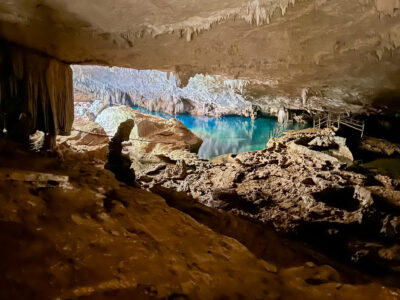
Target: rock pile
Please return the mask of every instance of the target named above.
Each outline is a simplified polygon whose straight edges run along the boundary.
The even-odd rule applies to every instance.
[[[130,119],[136,120],[130,136],[130,140],[122,143],[122,152],[128,157],[135,172],[137,182],[143,187],[157,192],[161,190],[168,193],[182,193],[204,205],[223,210],[267,224],[272,224],[276,230],[312,243],[329,251],[335,249],[338,255],[346,256],[351,261],[398,271],[400,263],[397,247],[400,241],[400,181],[381,175],[365,175],[346,170],[346,166],[353,158],[344,138],[336,136],[334,131],[328,128],[323,130],[309,129],[298,131],[288,131],[284,137],[271,139],[265,150],[223,156],[211,161],[199,159],[195,154],[188,151],[187,146],[197,147],[201,140],[196,137],[179,122],[143,115],[129,108],[120,106],[108,108],[98,117],[98,121],[105,127],[107,134],[114,134],[120,122]],[[62,144],[80,151],[78,147],[89,147],[82,141],[77,142],[73,137]],[[81,125],[90,130],[94,125],[89,121],[77,121],[76,126]],[[97,147],[108,147],[108,140],[97,140]]]
[[[373,177],[347,171],[343,156],[348,161],[352,159],[351,153],[345,145],[345,140],[335,135],[334,131],[328,128],[321,130],[311,129],[289,132],[282,138],[271,139],[266,150],[231,155],[219,160],[219,164],[190,157],[174,157],[166,155],[170,161],[143,176],[142,185],[150,189],[155,189],[159,186],[176,191],[184,192],[192,198],[205,205],[248,217],[267,224],[272,224],[278,231],[307,240],[319,246],[329,245],[354,261],[361,261],[359,249],[352,246],[355,239],[359,244],[374,241],[379,253],[384,253],[400,242],[400,213],[399,190],[400,182],[381,175]],[[376,256],[371,254],[366,260],[397,271],[397,258],[390,259],[394,255]]]

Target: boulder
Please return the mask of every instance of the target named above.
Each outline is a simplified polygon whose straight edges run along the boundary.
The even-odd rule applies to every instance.
[[[381,154],[388,156],[390,156],[397,152],[399,155],[400,153],[400,146],[383,139],[372,137],[364,137],[361,143],[361,148],[365,150]]]
[[[351,163],[352,162],[354,161],[354,158],[352,153],[348,147],[344,145],[339,145],[338,148],[330,149],[328,150],[328,154],[329,154],[337,158],[342,161]]]
[[[327,162],[333,165],[338,166],[339,162],[336,158],[332,156],[318,151],[312,150],[304,146],[296,144],[295,142],[291,142],[287,145],[288,151],[288,152],[297,155],[303,155],[307,156],[311,158],[315,161],[320,164],[323,164]]]
[[[106,161],[108,151],[109,139],[106,132],[104,130],[99,124],[80,117],[76,117],[72,126],[71,135],[67,136],[58,136],[57,141],[59,152],[65,160],[73,153],[75,158],[77,154],[82,160],[96,161],[102,163]]]
[[[167,120],[163,118],[140,113],[130,107],[124,106],[112,106],[102,111],[96,120],[105,130],[107,134],[113,136],[116,132],[119,124],[129,119],[134,120],[135,124],[127,141],[123,143],[123,151],[129,154],[133,168],[138,177],[150,170],[164,160],[161,158],[175,151],[179,152],[181,157],[185,156],[184,152],[189,153],[189,152],[196,153],[203,141],[185,127],[182,123],[174,119]]]
[[[125,106],[113,106],[102,111],[96,119],[96,122],[102,126],[108,134],[113,136],[116,132],[119,124],[129,119],[135,120],[135,126],[132,131],[130,138],[135,145],[146,153],[155,152],[157,147],[166,151],[181,149],[186,149],[192,152],[196,153],[201,145],[202,140],[195,135],[180,122],[174,119],[167,120],[163,118],[140,113],[132,108]]]

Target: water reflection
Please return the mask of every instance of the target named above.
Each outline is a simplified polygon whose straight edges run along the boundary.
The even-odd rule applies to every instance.
[[[286,130],[295,129],[302,129],[309,126],[299,123],[283,125],[278,123],[276,118],[269,117],[265,117],[252,120],[248,117],[234,116],[225,116],[218,118],[203,116],[177,115],[176,119],[182,122],[190,130],[203,139],[203,143],[199,150],[198,157],[205,158],[212,158],[216,156],[228,153],[236,153],[264,149],[268,140],[272,137],[281,136]],[[157,112],[150,112],[145,109],[137,107],[132,107],[141,112],[159,116],[169,119],[175,116]]]

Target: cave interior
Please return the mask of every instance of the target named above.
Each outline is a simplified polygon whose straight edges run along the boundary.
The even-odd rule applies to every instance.
[[[9,0],[0,5],[0,299],[400,299],[400,0],[237,0],[81,1]]]

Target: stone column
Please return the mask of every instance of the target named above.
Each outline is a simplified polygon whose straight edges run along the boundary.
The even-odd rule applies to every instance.
[[[7,137],[27,143],[31,134],[38,130],[45,132],[49,137],[49,146],[54,144],[56,135],[69,135],[72,127],[74,116],[72,73],[70,66],[57,60],[0,39],[0,114],[3,118],[1,127],[7,131]]]

